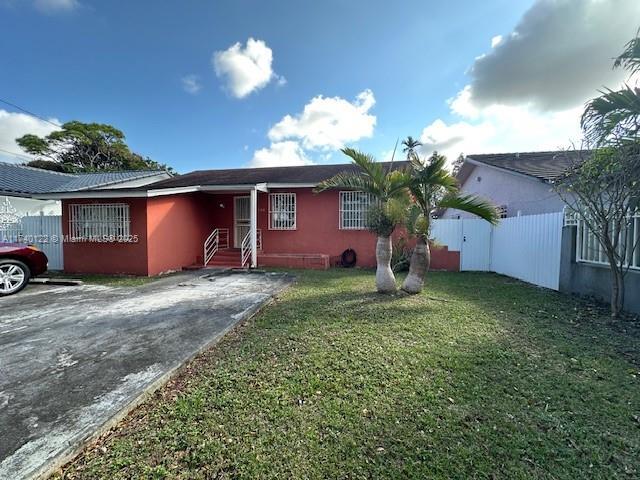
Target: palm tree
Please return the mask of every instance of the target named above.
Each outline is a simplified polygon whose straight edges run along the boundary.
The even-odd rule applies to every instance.
[[[371,209],[368,216],[369,229],[377,234],[376,257],[377,262],[376,279],[377,292],[386,293],[396,292],[397,288],[394,275],[390,265],[392,249],[391,236],[396,226],[403,221],[408,199],[408,187],[410,180],[409,174],[401,169],[394,169],[392,165],[388,167],[378,162],[371,156],[350,148],[346,148],[341,151],[351,158],[354,164],[359,167],[358,171],[340,173],[322,182],[316,187],[315,192],[321,192],[329,189],[344,188],[370,193],[377,202]]]
[[[402,151],[407,154],[407,160],[411,160],[416,154],[416,148],[422,145],[422,144],[419,140],[415,139],[411,136],[409,136],[404,140],[402,142],[403,147]]]
[[[587,104],[581,120],[581,125],[590,141],[597,144],[604,142],[611,138],[625,140],[636,138],[640,132],[640,88],[637,81],[633,86],[627,84],[617,92],[607,88],[601,92],[602,95],[592,100]],[[631,76],[640,73],[640,30],[635,38],[628,42],[623,53],[614,61],[614,68],[622,68],[628,71]]]
[[[409,232],[417,237],[417,243],[411,256],[409,272],[401,288],[408,293],[418,293],[422,291],[425,276],[430,264],[430,251],[428,242],[431,228],[431,221],[436,210],[440,209],[453,208],[474,214],[494,224],[498,222],[498,213],[492,204],[472,195],[464,195],[459,192],[456,178],[445,169],[446,157],[434,153],[427,162],[423,161],[416,156],[412,159],[411,168],[411,181],[409,187],[413,203],[409,210],[407,217],[407,227]]]

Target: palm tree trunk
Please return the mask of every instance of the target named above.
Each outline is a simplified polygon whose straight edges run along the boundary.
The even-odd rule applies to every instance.
[[[424,279],[430,265],[430,249],[427,241],[422,236],[418,237],[416,246],[413,251],[410,262],[410,267],[409,272],[403,283],[402,288],[405,292],[412,294],[416,294],[422,291],[424,283]]]
[[[376,251],[377,268],[376,273],[376,288],[379,293],[394,293],[397,289],[394,275],[390,265],[392,252],[391,236],[378,236],[377,240]]]

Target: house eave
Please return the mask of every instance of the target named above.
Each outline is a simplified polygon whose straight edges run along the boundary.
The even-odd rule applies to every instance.
[[[142,190],[120,189],[97,190],[89,191],[56,192],[37,194],[32,195],[35,198],[46,200],[59,200],[89,198],[149,198],[170,195],[200,192],[216,192],[249,191],[256,189],[262,192],[267,192],[271,189],[294,188],[313,188],[318,185],[315,183],[259,183],[257,184],[215,185],[205,185],[178,187],[171,188]]]
[[[473,165],[477,166],[481,166],[507,173],[532,181],[544,183],[550,183],[545,180],[534,176],[522,173],[506,168],[500,167],[475,160],[469,156],[465,158],[465,161]]]

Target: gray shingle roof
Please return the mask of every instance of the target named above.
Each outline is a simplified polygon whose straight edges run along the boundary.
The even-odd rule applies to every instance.
[[[561,177],[573,163],[580,160],[580,155],[585,152],[575,151],[547,151],[543,152],[535,152],[490,154],[468,155],[467,158],[474,161],[507,170],[537,178],[542,181],[551,182]]]
[[[91,173],[73,174],[56,172],[10,163],[0,162],[0,194],[24,196],[42,193],[59,192],[69,192],[101,187],[129,180],[133,180],[159,174],[161,171],[138,171]]]
[[[347,164],[314,165],[281,167],[206,170],[196,171],[154,183],[140,188],[145,190],[206,185],[252,185],[263,183],[315,184],[338,173],[356,171],[360,168],[351,163]],[[408,165],[407,161],[397,161],[393,163],[393,169],[398,169]],[[382,162],[386,167],[390,166],[391,162]]]
[[[123,171],[121,172],[87,173],[78,174],[72,179],[57,189],[50,192],[67,192],[91,189],[126,181],[134,180],[157,175],[164,171]]]

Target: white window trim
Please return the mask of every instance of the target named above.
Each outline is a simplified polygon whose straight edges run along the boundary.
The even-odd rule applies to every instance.
[[[103,241],[111,238],[116,241],[129,241],[131,223],[130,216],[130,206],[126,203],[80,203],[80,204],[69,204],[69,233],[70,237],[78,240],[96,240]],[[90,215],[90,220],[83,220],[79,218],[80,212],[84,210],[94,210]]]
[[[286,231],[297,230],[297,197],[296,193],[286,192],[281,192],[277,193],[270,193],[269,196],[268,206],[269,226],[269,230],[280,231]],[[275,225],[274,227],[274,219],[272,215],[274,212],[272,208],[273,202],[273,198],[291,198],[290,203],[293,208],[292,212],[293,214],[293,225],[289,226]]]
[[[374,202],[373,196],[362,191],[349,190],[345,191],[339,191],[339,214],[338,218],[339,224],[338,226],[340,230],[354,230],[356,231],[367,230],[367,212],[363,212],[362,218],[362,223],[354,226],[345,226],[344,215],[347,212],[355,212],[355,210],[348,210],[344,209],[344,201],[348,196],[352,196],[355,194],[361,194],[368,195],[369,201],[368,207],[369,209]]]

